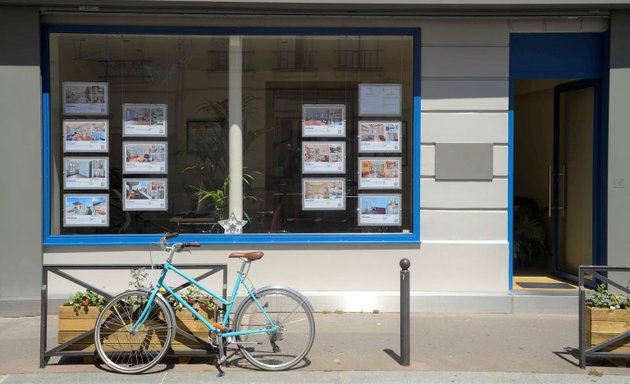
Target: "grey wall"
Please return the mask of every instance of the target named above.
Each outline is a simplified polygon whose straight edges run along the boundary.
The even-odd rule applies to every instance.
[[[36,7],[0,7],[0,130],[2,137],[0,141],[0,219],[0,242],[4,251],[0,254],[0,315],[20,314],[28,300],[38,298],[41,263],[41,206],[42,176],[40,77],[39,15]],[[37,309],[37,302],[32,300],[28,303],[32,309]]]
[[[630,266],[630,236],[628,236],[630,229],[630,152],[627,147],[630,142],[630,128],[628,124],[630,113],[628,109],[628,100],[630,100],[630,11],[622,11],[612,13],[611,24],[611,53],[609,116],[609,153],[608,160],[609,164],[608,183],[608,264],[615,266]],[[626,282],[626,277],[619,281]]]

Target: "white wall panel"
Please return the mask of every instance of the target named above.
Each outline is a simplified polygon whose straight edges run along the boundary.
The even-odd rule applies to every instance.
[[[446,80],[424,79],[423,77],[421,87],[422,105],[421,105],[423,111],[480,111],[486,110],[501,111],[508,109],[508,80]]]
[[[431,45],[448,46],[509,46],[508,24],[506,20],[470,20],[462,19],[460,20],[430,20],[422,22],[422,44],[425,46]]]
[[[508,145],[495,145],[493,149],[493,172],[494,176],[508,176]]]
[[[507,179],[495,179],[491,182],[467,181],[444,181],[440,182],[433,179],[421,179],[421,208],[450,209],[507,209]]]
[[[422,145],[421,152],[421,176],[435,176],[435,145]]]
[[[396,293],[399,289],[399,262],[402,257],[410,259],[413,276],[411,290],[428,292],[458,291],[475,292],[500,291],[507,289],[507,244],[499,243],[482,244],[473,242],[461,244],[444,243],[401,246],[381,245],[357,246],[328,246],[318,245],[282,247],[266,246],[261,248],[265,253],[264,258],[253,263],[250,276],[255,286],[260,287],[271,284],[279,284],[289,286],[301,291],[324,292],[388,291]],[[86,248],[77,247],[61,252],[47,252],[44,259],[48,263],[106,263],[113,262],[140,263],[148,261],[148,250],[124,252],[93,249],[86,258]],[[229,262],[228,283],[231,289],[239,263],[226,258],[229,251],[211,251],[203,249],[189,254],[178,254],[176,262],[180,264],[204,262],[213,263]],[[130,275],[125,271],[106,274],[92,271],[79,276],[99,287],[116,291],[125,289]],[[64,283],[56,278],[51,278],[49,287],[53,297],[65,297],[78,289],[76,285]],[[155,251],[153,257],[158,257]]]
[[[421,70],[423,78],[432,77],[509,77],[509,48],[505,47],[423,47],[421,56],[422,60]]]
[[[458,241],[465,240],[493,240],[498,241],[507,239],[507,211],[451,211],[429,210],[421,210],[420,216],[421,220],[421,237],[422,241],[431,240],[454,240]]]
[[[425,143],[448,142],[480,142],[507,143],[508,139],[508,113],[421,113],[421,135],[421,141]]]
[[[507,243],[485,244],[461,243],[462,244],[424,242],[421,247],[420,257],[411,260],[410,272],[412,270],[411,291],[470,292],[508,292],[508,261],[509,247]]]

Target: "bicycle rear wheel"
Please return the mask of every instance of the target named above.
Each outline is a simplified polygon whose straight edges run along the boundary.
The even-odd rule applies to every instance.
[[[139,373],[147,370],[157,364],[167,351],[171,343],[174,330],[173,321],[167,304],[163,300],[156,296],[146,322],[134,332],[129,331],[137,321],[148,303],[149,292],[137,290],[125,292],[113,298],[101,311],[97,320],[95,330],[95,343],[98,354],[105,364],[113,370],[120,373]]]
[[[245,335],[236,337],[241,352],[248,361],[257,367],[266,370],[282,370],[291,368],[301,361],[308,353],[312,345],[315,334],[314,318],[306,299],[300,295],[283,288],[273,288],[256,293],[257,300],[277,327],[276,331]],[[272,328],[264,313],[252,298],[248,297],[242,305],[235,317],[234,326],[234,331],[245,331]]]

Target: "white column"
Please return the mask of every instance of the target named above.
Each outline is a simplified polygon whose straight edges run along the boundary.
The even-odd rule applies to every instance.
[[[229,46],[229,175],[230,179],[229,192],[229,210],[228,215],[234,214],[238,220],[242,220],[243,212],[243,179],[242,172],[243,168],[242,151],[243,142],[242,135],[242,36],[231,36]]]

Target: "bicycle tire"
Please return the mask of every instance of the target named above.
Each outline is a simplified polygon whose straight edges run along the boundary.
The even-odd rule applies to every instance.
[[[259,333],[239,336],[235,338],[242,354],[249,362],[260,369],[274,371],[289,369],[299,363],[309,352],[315,338],[315,328],[313,315],[309,305],[305,298],[299,294],[285,288],[275,288],[263,289],[256,293],[256,298],[277,326],[277,332]],[[247,331],[272,326],[250,295],[241,305],[235,317],[234,326],[234,331]]]
[[[150,314],[143,326],[134,333],[127,332],[138,319],[143,311],[150,293],[146,291],[137,290],[122,293],[112,299],[101,311],[97,319],[95,329],[95,345],[99,356],[106,365],[113,370],[120,373],[130,374],[141,373],[151,368],[159,362],[169,348],[174,336],[174,320],[171,315],[168,305],[161,297],[156,296]]]

